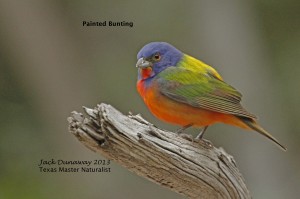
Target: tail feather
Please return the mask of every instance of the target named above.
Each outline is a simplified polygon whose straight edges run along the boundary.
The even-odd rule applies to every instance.
[[[280,142],[269,133],[260,126],[252,119],[244,117],[237,116],[240,120],[244,122],[247,126],[264,136],[268,138],[278,145],[282,150],[286,151],[287,149],[286,147],[279,143]]]

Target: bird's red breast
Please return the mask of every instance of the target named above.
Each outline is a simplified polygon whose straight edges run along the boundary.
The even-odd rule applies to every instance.
[[[137,84],[137,89],[142,98],[149,109],[156,117],[162,120],[176,125],[183,126],[189,124],[194,124],[194,126],[199,126],[199,127],[212,125],[217,122],[221,122],[244,128],[249,129],[245,124],[232,115],[225,114],[211,111],[204,109],[196,107],[175,101],[165,96],[160,93],[156,83],[153,80],[148,86],[146,80],[139,80]]]

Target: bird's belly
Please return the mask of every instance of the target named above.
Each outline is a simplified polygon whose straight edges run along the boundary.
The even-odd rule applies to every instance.
[[[160,119],[170,123],[182,126],[189,124],[193,124],[196,126],[207,126],[220,121],[220,117],[223,117],[224,114],[218,113],[195,107],[182,103],[174,101],[159,93],[151,90],[145,94],[144,99],[145,103],[153,114]]]

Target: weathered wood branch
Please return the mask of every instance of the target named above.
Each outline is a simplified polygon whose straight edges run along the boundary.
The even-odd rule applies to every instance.
[[[157,128],[145,120],[139,115],[132,115],[126,116],[121,113],[111,106],[106,104],[100,104],[95,109],[84,108],[88,117],[74,111],[68,119],[70,132],[74,134],[80,142],[90,149],[120,164],[136,174],[161,185],[190,198],[251,198],[242,176],[238,170],[232,156],[228,154],[221,148],[215,148],[209,141],[197,141],[163,130]]]

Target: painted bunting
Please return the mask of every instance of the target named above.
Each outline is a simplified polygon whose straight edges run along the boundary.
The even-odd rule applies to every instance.
[[[142,98],[149,109],[155,116],[164,121],[181,126],[181,131],[192,126],[199,127],[203,127],[202,131],[197,135],[196,139],[202,139],[204,133],[208,126],[220,122],[249,130],[253,130],[265,136],[274,142],[284,150],[287,149],[281,144],[269,133],[258,124],[256,116],[250,113],[240,105],[242,94],[225,82],[215,69],[201,61],[183,53],[168,43],[162,42],[153,42],[144,46],[137,54],[138,79],[137,84],[137,89]]]

